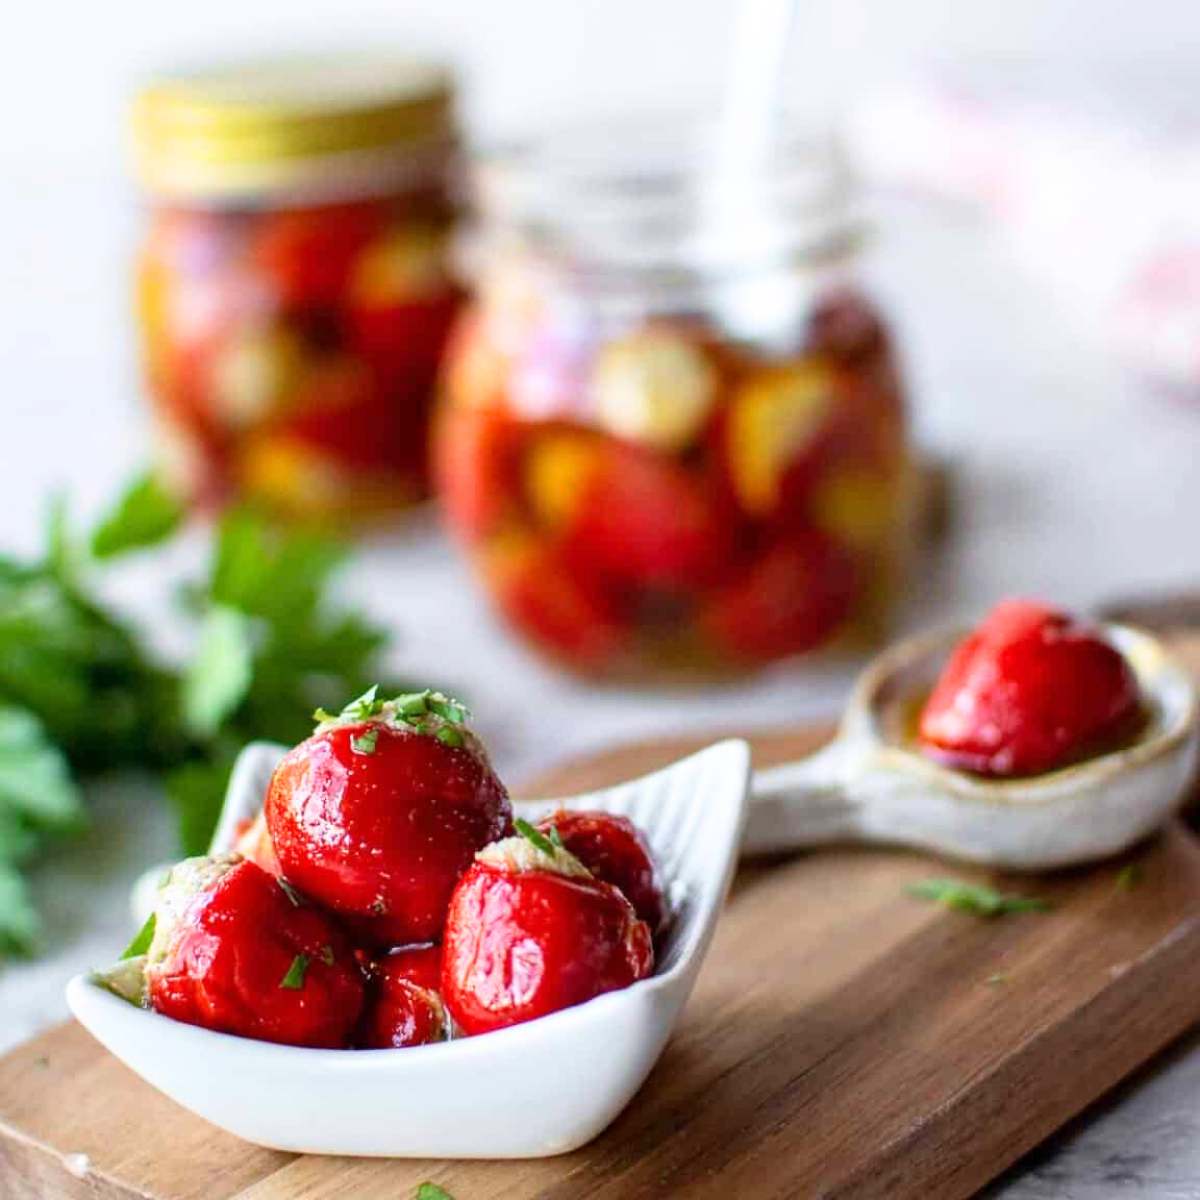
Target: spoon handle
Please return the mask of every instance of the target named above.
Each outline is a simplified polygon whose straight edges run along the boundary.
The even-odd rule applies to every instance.
[[[764,853],[789,850],[841,840],[855,834],[858,805],[851,795],[847,785],[858,756],[846,740],[838,738],[827,746],[804,759],[755,772],[752,778],[750,803],[742,849],[744,853]]]

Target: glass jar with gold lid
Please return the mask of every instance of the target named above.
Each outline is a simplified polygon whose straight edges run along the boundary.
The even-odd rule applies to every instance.
[[[290,516],[337,519],[395,510],[426,494],[426,452],[430,397],[448,329],[462,298],[449,263],[458,163],[450,78],[438,66],[383,54],[234,66],[166,79],[143,90],[132,115],[136,169],[149,200],[150,218],[137,265],[137,296],[142,355],[164,472],[189,497],[203,506],[243,497]]]
[[[566,133],[487,162],[478,179],[479,220],[474,239],[477,293],[451,341],[435,434],[435,462],[444,510],[501,615],[536,648],[574,669],[593,675],[651,677],[743,670],[878,631],[903,565],[914,493],[905,404],[891,335],[860,281],[860,228],[852,186],[834,144],[798,134],[780,141],[764,171],[742,180],[715,179],[704,128],[646,121],[637,127]]]

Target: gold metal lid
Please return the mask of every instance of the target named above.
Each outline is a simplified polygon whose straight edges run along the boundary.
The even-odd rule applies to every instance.
[[[163,80],[146,87],[135,100],[132,123],[137,177],[152,192],[171,196],[222,199],[290,188],[314,188],[341,171],[368,176],[388,162],[445,145],[453,137],[452,80],[446,68],[390,53],[286,59],[228,66]]]

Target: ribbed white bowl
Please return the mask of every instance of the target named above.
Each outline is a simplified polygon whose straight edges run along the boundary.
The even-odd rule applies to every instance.
[[[78,1020],[122,1062],[179,1104],[244,1139],[283,1150],[342,1155],[473,1158],[538,1157],[566,1152],[596,1137],[629,1102],[653,1066],[695,981],[733,873],[745,819],[750,756],[747,743],[730,739],[631,783],[582,796],[516,806],[520,814],[532,818],[554,807],[599,808],[627,815],[645,831],[663,870],[674,917],[652,978],[535,1021],[474,1038],[402,1050],[330,1051],[283,1046],[216,1033],[135,1008],[80,974],[67,984],[67,1002]],[[246,747],[235,770],[213,848],[228,848],[239,822],[256,814],[282,747],[260,743]]]

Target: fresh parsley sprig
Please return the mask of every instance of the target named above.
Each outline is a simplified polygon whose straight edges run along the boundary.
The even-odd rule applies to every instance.
[[[337,607],[330,601],[330,584],[346,558],[346,547],[322,533],[276,526],[250,509],[232,509],[217,521],[207,573],[182,591],[186,610],[195,623],[194,650],[181,669],[158,660],[143,632],[100,600],[98,584],[110,564],[133,552],[148,552],[174,535],[184,522],[183,506],[152,474],[136,478],[89,533],[76,534],[61,500],[52,506],[42,554],[28,562],[0,555],[0,955],[32,952],[39,926],[22,873],[42,848],[85,827],[78,777],[128,768],[160,773],[178,819],[182,852],[191,855],[207,849],[235,755],[248,740],[301,741],[311,730],[303,715],[328,698],[360,693],[371,678],[378,678],[387,635],[360,614]]]

